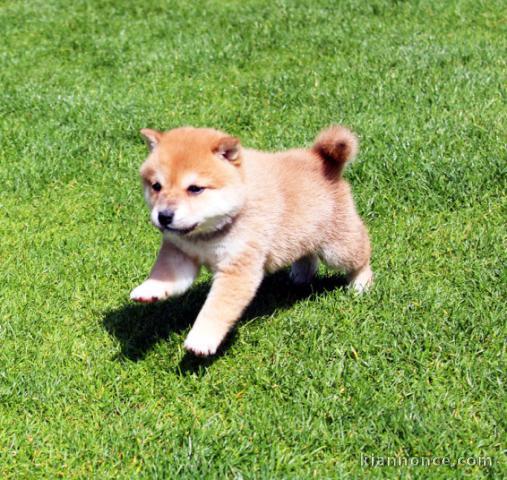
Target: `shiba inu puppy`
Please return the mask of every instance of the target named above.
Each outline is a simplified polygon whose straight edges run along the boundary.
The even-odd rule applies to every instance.
[[[189,288],[203,265],[213,271],[213,283],[208,296],[184,343],[186,349],[200,356],[212,355],[254,296],[265,274],[292,264],[291,277],[296,284],[309,283],[317,270],[319,259],[329,266],[346,272],[352,288],[362,293],[371,283],[370,246],[367,230],[356,212],[349,184],[341,177],[345,165],[357,154],[358,144],[356,136],[343,126],[332,126],[321,133],[311,148],[268,153],[243,148],[237,139],[214,129],[183,127],[164,132],[148,129],[140,130],[149,147],[149,154],[140,171],[152,222],[162,233],[162,245],[157,259],[147,280],[131,292],[131,299],[140,302],[153,302],[184,293]]]

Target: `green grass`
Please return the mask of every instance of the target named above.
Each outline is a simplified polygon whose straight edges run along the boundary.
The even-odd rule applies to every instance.
[[[507,9],[502,1],[246,1],[151,2],[126,1],[1,0],[0,7],[0,471],[1,479],[40,478],[283,478],[304,479],[382,477],[425,478],[500,478],[507,475],[506,317]],[[185,124],[218,127],[240,137],[250,148],[277,149],[310,143],[319,129],[334,121],[347,124],[359,133],[363,145],[359,159],[346,174],[353,184],[357,204],[371,231],[376,286],[361,299],[340,288],[340,280],[324,268],[310,291],[295,291],[284,272],[268,278],[220,357],[200,362],[185,356],[181,344],[210,286],[207,273],[187,296],[155,306],[130,305],[127,294],[148,272],[160,242],[144,207],[137,173],[146,151],[138,132],[140,127],[169,128]],[[492,467],[364,468],[360,454],[382,456],[493,457]]]

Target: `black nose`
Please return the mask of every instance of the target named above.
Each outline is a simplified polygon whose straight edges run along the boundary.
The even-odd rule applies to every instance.
[[[158,215],[158,220],[161,226],[166,227],[170,225],[173,219],[174,215],[174,211],[167,209],[166,210],[160,211]]]

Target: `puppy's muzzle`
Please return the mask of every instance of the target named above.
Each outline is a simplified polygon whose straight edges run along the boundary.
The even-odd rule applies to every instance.
[[[174,211],[173,211],[169,209],[165,209],[167,210],[160,211],[158,214],[158,220],[161,226],[164,227],[168,227],[172,222],[174,215]]]

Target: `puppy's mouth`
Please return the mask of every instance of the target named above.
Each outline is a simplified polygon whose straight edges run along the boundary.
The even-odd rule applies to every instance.
[[[166,231],[180,235],[185,235],[193,231],[198,225],[197,223],[192,226],[187,228],[178,228],[167,226],[163,226],[163,231]]]

